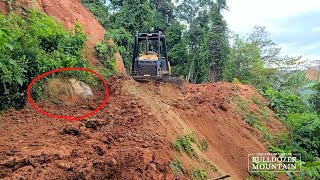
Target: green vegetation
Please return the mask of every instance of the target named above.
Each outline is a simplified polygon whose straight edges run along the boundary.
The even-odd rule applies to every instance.
[[[208,142],[204,139],[199,142],[196,138],[195,134],[193,132],[179,137],[178,137],[176,141],[172,144],[173,148],[177,150],[180,154],[185,151],[189,156],[197,159],[199,158],[194,149],[192,145],[193,142],[198,147],[201,152],[206,152],[208,148]]]
[[[285,90],[281,91],[276,90],[271,88],[266,91],[264,95],[269,99],[270,103],[274,110],[291,131],[289,138],[285,138],[281,141],[270,148],[272,151],[279,152],[288,152],[297,153],[302,155],[302,163],[303,165],[301,173],[289,174],[291,176],[298,176],[302,178],[306,178],[309,177],[314,178],[319,177],[320,173],[320,129],[320,116],[316,113],[316,109],[308,108],[308,104],[304,103],[304,97]],[[315,94],[319,93],[317,91]]]
[[[276,179],[276,175],[274,173],[270,172],[251,172],[249,178],[248,176],[247,180],[253,180],[257,178],[259,178],[261,180],[274,180]]]
[[[6,109],[12,107],[21,108],[25,105],[26,95],[26,90],[29,83],[37,76],[45,72],[62,67],[84,67],[89,68],[87,61],[83,56],[83,50],[87,38],[79,25],[77,25],[72,29],[66,31],[61,24],[57,23],[53,19],[42,13],[31,10],[25,10],[22,17],[10,12],[7,16],[0,15],[0,76],[0,110]],[[63,76],[75,77],[86,82],[93,84],[97,84],[97,80],[92,76],[85,72],[62,72]],[[41,96],[41,86],[32,88],[32,93]],[[104,71],[110,71],[106,69]],[[112,67],[107,68],[112,69]]]
[[[198,159],[199,158],[194,149],[192,146],[192,143],[197,143],[194,133],[190,133],[179,137],[177,139],[173,144],[174,149],[176,149],[180,154],[185,151],[190,157]]]
[[[224,72],[229,52],[228,32],[227,25],[221,13],[227,9],[226,0],[213,1],[213,0],[204,1],[192,0],[179,0],[179,4],[175,4],[170,0],[164,0],[160,1],[156,0],[115,0],[109,1],[107,6],[105,0],[80,0],[97,18],[107,31],[109,36],[113,39],[120,48],[120,52],[124,61],[126,68],[130,69],[134,36],[136,31],[161,31],[165,33],[167,37],[167,44],[169,51],[173,73],[178,76],[183,76],[186,80],[197,83],[201,82],[221,80]]]
[[[241,83],[253,85],[257,89],[269,100],[269,105],[281,120],[289,128],[290,134],[274,140],[262,124],[261,119],[268,120],[268,110],[258,98],[253,97],[252,101],[260,107],[261,111],[256,113],[249,110],[245,102],[238,95],[233,99],[248,124],[259,129],[263,135],[273,145],[270,150],[276,152],[289,152],[302,154],[303,167],[301,173],[287,174],[291,177],[295,176],[303,179],[320,177],[320,83],[308,81],[303,70],[289,70],[288,66],[297,64],[301,57],[284,57],[280,56],[281,49],[270,38],[266,27],[257,26],[245,37],[235,34],[230,34],[222,12],[228,10],[227,0],[214,0],[180,0],[174,3],[170,0],[110,0],[80,0],[84,5],[94,14],[107,31],[104,42],[96,44],[95,49],[96,56],[104,66],[95,68],[107,78],[115,69],[114,52],[119,51],[128,70],[130,69],[134,32],[139,31],[161,31],[166,33],[170,59],[174,75],[183,77],[190,82],[197,83],[222,80],[235,83]],[[62,67],[85,67],[90,68],[86,60],[83,56],[83,49],[85,45],[86,37],[79,25],[67,32],[61,25],[42,13],[26,9],[21,16],[11,13],[6,16],[0,15],[0,111],[11,107],[20,108],[24,106],[26,97],[26,89],[31,80],[41,73]],[[207,140],[197,141],[195,135],[191,133],[180,137],[173,143],[173,147],[181,153],[186,152],[191,158],[202,159],[195,153],[194,144],[203,152],[207,151],[208,145]],[[84,73],[73,74],[65,72],[64,76],[74,76],[90,83],[97,84],[96,80]],[[40,85],[34,87],[33,93],[40,97],[43,89]],[[204,171],[194,169],[192,174],[196,174],[200,177],[204,177]],[[5,0],[11,12],[11,4],[13,0]],[[116,44],[115,46],[107,42],[111,37]],[[173,166],[183,169],[176,161]]]
[[[193,180],[207,180],[208,178],[208,174],[206,170],[205,169],[195,168],[191,167],[189,171],[188,172],[189,177]]]
[[[197,145],[201,152],[206,152],[208,148],[208,141],[207,143],[206,139],[201,140],[198,144],[197,142]]]
[[[262,124],[260,120],[262,116],[263,120],[267,119],[268,113],[266,116],[266,114],[261,115],[261,112],[262,112],[266,111],[266,107],[259,113],[261,116],[260,116],[249,110],[248,106],[247,108],[247,103],[238,95],[236,96],[234,96],[233,100],[237,105],[240,108],[239,113],[242,114],[244,121],[250,125],[251,126],[256,128],[260,131],[262,135],[267,141],[272,143],[274,141],[272,136],[271,135],[268,131],[266,127]],[[254,102],[258,105],[259,103],[262,108],[262,104],[264,104],[255,97],[253,97],[252,100]]]
[[[184,169],[181,162],[180,162],[178,158],[175,158],[174,160],[170,162],[169,166],[176,176],[183,174],[185,170]]]
[[[98,43],[96,44],[94,49],[95,53],[96,56],[105,67],[109,69],[114,70],[116,69],[115,60],[115,54],[117,51],[116,45],[108,43],[107,40],[106,41],[102,43]]]
[[[259,98],[255,96],[253,96],[252,99],[253,103],[254,103],[260,107],[258,108],[262,108],[266,106],[266,104],[265,104],[259,100]]]
[[[2,44],[0,47],[0,82],[1,80],[0,89],[1,93],[0,102],[1,100],[0,110],[12,107],[21,108],[25,103],[26,89],[30,81],[36,76],[47,71],[61,67],[86,67],[87,65],[86,61],[82,58],[82,50],[85,45],[86,37],[79,26],[76,26],[72,31],[67,32],[63,29],[62,25],[58,24],[52,19],[41,13],[33,11],[27,11],[25,16],[21,17],[11,12],[7,17],[0,15],[0,43]]]
[[[211,170],[212,172],[216,172],[217,170],[215,166],[212,163],[196,154],[194,147],[193,149],[193,144],[197,146],[201,152],[206,152],[208,148],[208,142],[204,139],[199,142],[198,141],[194,133],[192,132],[185,135],[179,136],[176,141],[171,146],[181,154],[184,152],[188,154],[191,158],[195,158],[196,160],[204,165],[206,169],[203,169],[190,167],[189,170],[184,170],[180,162],[176,157],[169,165],[169,166],[173,171],[176,175],[178,175],[182,173],[187,173],[190,178],[193,179],[197,180],[208,179],[208,174],[207,170]]]
[[[217,170],[217,169],[212,163],[205,159],[202,159],[202,161],[207,167],[207,168],[213,172],[216,172]]]

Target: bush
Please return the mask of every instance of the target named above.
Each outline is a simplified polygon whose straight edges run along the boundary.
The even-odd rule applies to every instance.
[[[268,89],[264,94],[269,100],[270,104],[274,109],[274,110],[291,131],[290,137],[284,143],[278,144],[278,147],[273,147],[273,152],[288,152],[301,154],[302,162],[302,172],[297,174],[289,173],[287,174],[292,178],[298,176],[303,179],[306,179],[319,177],[320,171],[320,116],[316,112],[311,109],[304,103],[302,98],[289,91],[280,92],[273,89]]]
[[[106,68],[114,70],[116,69],[115,64],[115,53],[117,52],[116,45],[109,43],[106,41],[102,43],[97,43],[95,46],[95,54],[96,56],[100,61]]]
[[[208,174],[206,170],[204,169],[195,168],[191,168],[189,171],[189,173],[188,173],[191,179],[194,180],[207,180],[208,178]]]
[[[175,175],[179,175],[183,174],[185,170],[184,169],[182,164],[178,158],[175,158],[174,160],[169,163],[169,166],[174,173]]]
[[[265,91],[264,96],[269,100],[269,104],[280,117],[286,117],[291,114],[294,113],[301,113],[307,111],[307,109],[303,102],[299,97],[292,93],[288,91],[280,92],[272,88],[270,88]]]
[[[186,135],[178,137],[178,138],[173,145],[174,148],[181,153],[184,151],[191,157],[198,158],[198,156],[195,151],[193,147],[192,148],[192,143],[196,143],[196,141],[194,133],[191,133]]]
[[[12,107],[21,108],[25,105],[26,90],[28,85],[34,77],[40,74],[57,68],[66,67],[88,67],[87,63],[82,56],[82,50],[85,46],[86,37],[79,25],[78,25],[70,32],[65,31],[62,25],[56,22],[51,18],[42,13],[31,10],[27,10],[22,18],[14,13],[10,13],[7,17],[0,15],[0,86],[0,110],[6,109]]]

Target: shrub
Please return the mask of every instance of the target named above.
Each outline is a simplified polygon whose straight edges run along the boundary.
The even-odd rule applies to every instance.
[[[206,152],[208,148],[208,143],[204,138],[201,142],[200,140],[200,143],[197,143],[198,147],[199,148],[201,152]]]
[[[174,148],[181,153],[184,151],[191,157],[199,158],[192,146],[192,143],[196,142],[194,136],[190,134],[187,135],[186,135],[178,137],[178,138],[173,145]]]
[[[195,168],[191,168],[189,171],[189,173],[188,173],[191,179],[194,180],[207,180],[208,178],[208,174],[206,170],[204,169]]]
[[[175,175],[179,175],[184,173],[184,169],[182,165],[182,164],[178,158],[175,158],[174,160],[170,162],[169,166],[174,173]]]
[[[12,12],[7,16],[0,15],[0,69],[0,110],[6,109],[12,107],[21,108],[25,105],[26,90],[28,85],[34,77],[40,74],[50,70],[62,67],[88,67],[87,62],[82,56],[82,50],[85,46],[86,37],[79,25],[75,25],[77,26],[69,32],[65,31],[62,25],[54,21],[53,19],[42,13],[31,10],[27,10],[22,18]]]
[[[101,43],[97,43],[95,46],[95,52],[96,56],[105,67],[109,69],[115,70],[115,54],[117,50],[116,47],[116,45],[108,43],[109,42],[105,42]]]
[[[280,117],[287,117],[289,114],[294,113],[301,113],[307,111],[307,109],[300,98],[294,94],[288,91],[280,92],[272,88],[268,88],[264,93],[264,96],[269,100],[269,104]]]
[[[312,103],[315,110],[316,111],[320,114],[320,83],[318,83],[315,88],[315,93],[312,98],[311,103]]]
[[[304,179],[315,178],[319,177],[320,171],[320,116],[316,112],[311,109],[305,104],[303,103],[303,99],[297,95],[291,92],[286,91],[280,92],[273,89],[268,89],[264,94],[269,100],[270,104],[274,109],[283,121],[291,131],[290,138],[282,142],[278,143],[278,147],[272,147],[274,152],[289,152],[301,154],[302,164],[301,173],[287,173],[293,180],[295,176],[296,177]]]

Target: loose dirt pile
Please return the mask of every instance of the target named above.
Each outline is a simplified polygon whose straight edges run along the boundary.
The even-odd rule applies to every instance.
[[[29,105],[20,111],[11,110],[4,112],[0,116],[0,178],[10,179],[22,177],[28,179],[44,178],[75,179],[172,179],[176,178],[168,164],[176,157],[180,159],[186,169],[191,165],[195,167],[200,163],[185,154],[180,155],[172,148],[171,143],[175,141],[177,137],[189,132],[193,131],[199,139],[206,139],[208,143],[208,149],[205,153],[197,152],[202,157],[215,166],[218,171],[209,173],[209,178],[217,177],[221,175],[230,174],[232,179],[244,179],[248,176],[247,167],[247,155],[251,153],[258,153],[267,152],[265,145],[268,145],[258,130],[252,127],[245,122],[233,97],[241,97],[252,111],[260,111],[259,105],[252,103],[252,97],[257,97],[263,104],[267,102],[249,86],[221,83],[214,83],[202,85],[194,85],[188,84],[181,88],[165,83],[148,83],[142,84],[130,79],[121,79],[113,78],[108,81],[110,96],[107,106],[99,112],[91,117],[77,122],[70,122],[49,118],[40,114]],[[274,135],[284,129],[282,124],[273,118],[272,112],[268,110],[269,117],[265,124],[268,129],[275,129],[270,133]],[[52,108],[55,113],[73,113],[69,106],[60,105]],[[183,174],[180,179],[187,178]],[[100,103],[97,98],[95,103]]]

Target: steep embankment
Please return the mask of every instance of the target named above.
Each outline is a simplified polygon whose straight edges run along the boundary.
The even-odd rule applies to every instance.
[[[265,110],[266,120],[259,119],[268,130],[272,129],[271,134],[277,134],[283,127],[278,121],[274,119],[272,111],[268,109],[260,109],[266,105],[266,101],[249,86],[237,85],[226,83],[215,83],[200,85],[186,84],[183,88],[178,88],[171,84],[139,83],[131,79],[115,79],[109,79],[110,97],[108,105],[97,114],[80,122],[66,122],[62,120],[52,119],[41,115],[28,104],[22,111],[11,110],[0,114],[0,145],[0,178],[26,177],[32,179],[46,177],[100,179],[104,178],[121,179],[174,179],[174,175],[168,165],[176,156],[187,170],[191,164],[194,168],[203,167],[201,163],[185,154],[181,155],[170,146],[179,136],[193,131],[199,139],[205,138],[208,143],[208,149],[205,153],[197,152],[201,157],[215,166],[218,171],[209,173],[209,178],[217,177],[221,175],[230,174],[233,179],[243,179],[248,176],[247,167],[247,154],[267,152],[266,143],[259,131],[245,122],[239,106],[239,101],[248,107],[250,112],[258,114]],[[57,113],[72,113],[70,106],[58,104],[59,106],[50,108]],[[84,112],[90,107],[82,106]],[[96,93],[97,97],[104,93]]]
[[[86,53],[90,61],[91,65],[99,65],[99,61],[95,57],[93,53],[93,49],[95,44],[104,40],[105,31],[101,24],[97,21],[93,15],[85,8],[79,0],[37,0],[33,1],[27,0],[14,0],[12,6],[14,11],[20,14],[26,9],[31,8],[36,9],[45,13],[49,16],[53,17],[57,22],[61,22],[67,30],[68,29],[73,28],[77,22],[79,23],[88,37],[87,46],[87,51]],[[116,54],[116,65],[117,69],[120,74],[125,74],[125,70],[123,62],[119,53]],[[3,14],[8,14],[9,8],[4,1],[0,1],[0,12]]]

